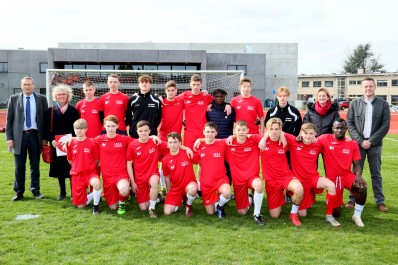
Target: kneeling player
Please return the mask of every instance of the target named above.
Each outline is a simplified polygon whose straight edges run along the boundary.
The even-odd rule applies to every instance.
[[[266,124],[267,131],[269,138],[265,136],[259,144],[264,146],[261,156],[263,176],[266,182],[266,187],[268,206],[271,218],[279,218],[284,204],[285,203],[283,190],[286,190],[288,194],[292,196],[292,208],[289,218],[295,226],[300,226],[301,223],[298,217],[298,210],[303,197],[303,187],[300,181],[293,174],[289,168],[289,165],[286,156],[287,147],[283,147],[281,143],[279,143],[282,130],[282,121],[278,118],[270,118]],[[265,145],[262,144],[265,140]]]
[[[99,203],[102,190],[101,189],[100,180],[97,169],[99,158],[99,151],[97,146],[93,139],[85,137],[88,129],[87,122],[83,119],[78,119],[73,124],[76,137],[71,140],[67,147],[67,158],[72,167],[71,168],[70,174],[72,178],[72,195],[73,199],[72,203],[79,208],[85,208],[92,199],[94,199],[94,204],[92,212],[94,214],[99,214]],[[87,188],[90,184],[93,188],[92,194],[87,195]]]
[[[299,208],[299,215],[305,217],[307,214],[307,209],[312,207],[315,202],[316,194],[321,194],[324,189],[327,190],[326,201],[327,204],[326,209],[326,216],[325,220],[333,226],[337,227],[341,225],[336,221],[332,215],[333,209],[333,202],[335,201],[336,187],[332,181],[324,177],[320,176],[317,170],[317,160],[322,147],[319,143],[315,142],[316,130],[316,126],[311,123],[306,123],[302,125],[300,133],[301,142],[296,141],[296,137],[293,135],[285,133],[284,135],[290,147],[291,161],[292,169],[295,176],[299,179],[303,186],[304,190],[303,198]]]
[[[100,151],[100,163],[103,181],[104,193],[105,198],[108,205],[112,210],[118,209],[117,214],[125,214],[125,201],[128,197],[130,188],[126,164],[126,152],[128,145],[132,140],[132,138],[125,135],[117,134],[118,124],[119,122],[116,116],[112,115],[108,115],[104,120],[104,126],[107,133],[99,136],[98,135],[95,139]]]
[[[195,154],[194,159],[195,164],[199,163],[201,167],[200,176],[203,203],[208,214],[212,215],[217,210],[218,218],[225,219],[226,217],[224,207],[230,199],[231,195],[231,189],[224,164],[225,150],[225,144],[221,141],[216,141],[217,129],[217,125],[213,122],[207,122],[204,126],[203,134],[205,135],[205,142],[200,144],[200,146]],[[215,205],[218,200],[217,209]]]
[[[170,215],[177,211],[183,199],[186,199],[186,215],[191,218],[192,214],[192,205],[197,195],[198,186],[196,181],[191,159],[189,158],[187,154],[180,149],[181,137],[179,133],[173,132],[167,135],[168,147],[170,151],[162,160],[162,167],[164,174],[168,191],[166,196],[164,208],[164,215]]]

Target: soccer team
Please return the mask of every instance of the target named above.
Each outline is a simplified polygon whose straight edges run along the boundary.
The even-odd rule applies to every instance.
[[[225,206],[234,195],[238,214],[246,215],[253,204],[253,220],[259,225],[265,225],[261,210],[265,189],[270,218],[279,218],[285,203],[284,191],[291,196],[292,206],[289,218],[294,226],[301,226],[299,216],[304,217],[315,201],[315,196],[326,189],[326,221],[337,228],[341,224],[334,218],[340,216],[344,188],[350,190],[355,198],[353,221],[359,228],[364,226],[361,216],[366,200],[367,189],[359,163],[361,157],[357,143],[346,136],[347,124],[341,117],[333,122],[332,134],[326,134],[316,138],[317,127],[311,123],[304,123],[299,130],[298,136],[283,132],[284,121],[276,117],[268,117],[266,123],[261,102],[251,94],[251,79],[243,78],[240,83],[241,95],[234,97],[225,108],[225,119],[232,113],[236,115],[233,135],[225,139],[216,139],[219,124],[206,120],[206,112],[211,110],[213,97],[201,89],[202,84],[201,75],[192,75],[190,83],[191,91],[186,91],[177,96],[177,84],[172,80],[165,84],[166,99],[162,99],[151,93],[152,78],[143,74],[138,80],[140,92],[130,98],[119,90],[120,83],[118,75],[113,74],[108,77],[109,91],[98,99],[94,97],[95,87],[91,81],[86,81],[83,86],[85,98],[76,105],[81,117],[73,123],[75,135],[67,144],[67,160],[72,166],[71,172],[73,204],[81,208],[94,201],[93,214],[99,214],[99,204],[102,193],[109,207],[121,215],[126,212],[125,203],[131,192],[135,195],[140,210],[148,212],[150,217],[157,218],[156,205],[161,199],[158,188],[165,191],[164,214],[169,215],[177,211],[181,204],[185,204],[185,213],[190,218],[193,214],[192,204],[200,193],[207,214],[217,213],[219,218],[226,219]],[[317,170],[318,155],[323,154],[327,178],[320,176]],[[226,173],[225,162],[229,163],[233,189]],[[194,172],[193,164],[198,164],[197,177]],[[180,132],[184,126],[183,140]],[[262,179],[260,172],[260,161],[262,170]],[[100,175],[102,175],[102,192]],[[92,187],[88,193],[87,186]]]

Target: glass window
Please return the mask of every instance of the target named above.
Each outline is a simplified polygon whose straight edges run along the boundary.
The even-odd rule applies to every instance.
[[[323,82],[319,81],[313,81],[313,87],[321,87],[321,83]]]
[[[100,69],[103,70],[114,70],[114,65],[100,65]]]
[[[391,104],[394,105],[398,105],[398,95],[391,95]]]
[[[193,71],[198,70],[198,67],[195,65],[186,65],[186,70],[192,70]]]
[[[144,70],[157,70],[157,65],[144,65]]]
[[[0,62],[0,72],[8,72],[8,63],[6,62]]]
[[[387,86],[387,80],[377,80],[377,86]]]
[[[131,65],[132,70],[143,70],[143,65],[139,65],[133,64],[135,65]]]
[[[333,87],[333,81],[325,81],[325,87]]]
[[[302,87],[309,87],[310,86],[310,82],[308,81],[302,81]]]
[[[227,68],[227,70],[237,70],[236,67],[236,65],[228,65]]]
[[[396,79],[394,80],[393,78],[392,83],[391,85],[394,86],[398,86],[398,80]]]
[[[171,65],[158,65],[158,70],[171,70]]]
[[[99,65],[87,65],[87,69],[90,70],[100,70],[101,68],[101,66]]]
[[[357,84],[360,85],[362,84],[362,80],[357,80]]]
[[[377,95],[378,98],[381,98],[385,100],[386,102],[387,100],[387,95]]]
[[[172,65],[172,70],[180,71],[184,71],[185,69],[185,65]]]
[[[39,64],[40,72],[41,73],[46,73],[46,69],[48,68],[48,63],[41,63]]]
[[[244,71],[245,76],[247,72],[247,66],[245,65],[228,65],[227,68],[227,70],[240,70]]]
[[[349,80],[349,85],[356,85],[357,83],[357,81],[355,80]]]
[[[46,88],[40,88],[40,94],[45,95],[46,95]]]
[[[82,64],[74,64],[73,67],[73,69],[86,69],[86,65]]]
[[[73,68],[71,64],[65,64],[64,67],[64,69],[72,69]]]

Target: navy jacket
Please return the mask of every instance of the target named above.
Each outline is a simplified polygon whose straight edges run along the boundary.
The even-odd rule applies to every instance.
[[[218,106],[213,100],[211,110],[211,112],[206,112],[206,115],[207,121],[212,121],[216,123],[218,128],[218,133],[216,137],[218,139],[226,138],[230,136],[232,134],[233,130],[233,126],[235,118],[235,113],[233,109],[231,113],[228,117],[224,111],[227,104],[228,103],[224,103],[222,106]]]

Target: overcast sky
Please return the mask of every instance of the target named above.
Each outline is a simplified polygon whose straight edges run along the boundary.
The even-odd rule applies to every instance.
[[[329,1],[315,0],[253,0],[203,0],[199,1],[179,0],[132,0],[128,1],[78,0],[61,1],[57,0],[5,0],[0,10],[2,23],[0,49],[46,49],[50,47],[57,47],[59,42],[151,42],[219,42],[298,43],[298,74],[324,74],[340,72],[344,60],[349,52],[360,43],[371,43],[373,52],[380,57],[380,61],[386,65],[386,69],[391,72],[398,72],[398,44],[397,23],[398,1],[342,0]]]

